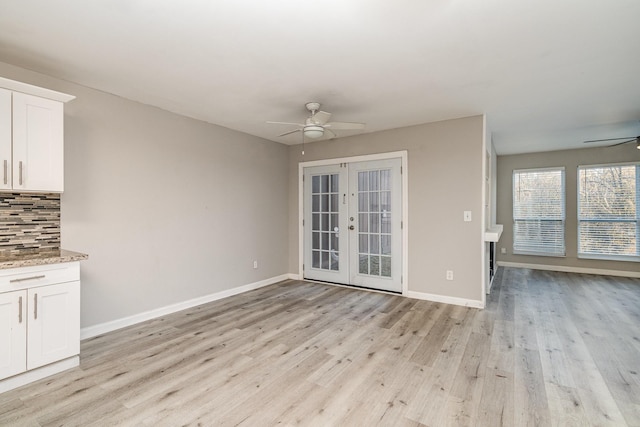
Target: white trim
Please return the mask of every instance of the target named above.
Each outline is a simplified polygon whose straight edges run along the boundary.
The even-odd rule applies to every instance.
[[[525,268],[537,270],[564,272],[589,274],[636,278],[640,278],[640,272],[615,270],[579,267],[562,266],[558,266],[538,264],[531,264],[511,262],[498,261],[498,266],[503,267]]]
[[[565,173],[565,167],[563,166],[556,166],[554,167],[535,168],[513,169],[512,171],[512,175],[516,173],[525,172],[537,172],[552,171],[561,170]]]
[[[480,218],[480,228],[482,233],[482,237],[480,247],[481,298],[482,307],[485,307],[486,295],[489,291],[491,285],[487,283],[489,271],[487,255],[487,251],[489,243],[486,242],[486,229],[489,222],[486,217],[487,213],[488,199],[490,202],[491,195],[486,193],[487,186],[486,183],[489,179],[489,187],[491,190],[491,177],[486,175],[489,170],[489,163],[491,159],[491,154],[488,149],[487,139],[489,130],[488,129],[487,117],[484,113],[482,116],[482,143],[481,184],[480,191],[481,197]]]
[[[473,300],[462,298],[433,294],[419,292],[413,291],[407,291],[404,296],[415,299],[424,300],[443,303],[450,304],[467,307],[475,308],[484,309],[485,303],[481,300]]]
[[[0,77],[0,87],[14,91],[49,99],[65,103],[76,98],[75,96],[66,94],[48,89]]]
[[[357,162],[381,160],[396,158],[405,158],[407,154],[407,150],[402,150],[400,151],[379,153],[347,157],[324,159],[302,162],[298,163],[302,168],[307,167],[331,165],[335,164]]]
[[[166,306],[100,324],[87,327],[81,329],[81,340],[89,338],[129,326],[169,314],[200,305],[232,296],[260,288],[285,280],[290,279],[290,273],[278,276],[241,286],[211,294]]]
[[[408,276],[408,238],[409,234],[408,209],[408,150],[398,151],[329,159],[325,159],[303,162],[298,163],[298,264],[298,277],[303,279],[304,275],[303,269],[304,259],[304,237],[303,220],[304,216],[303,183],[304,168],[309,167],[331,165],[335,164],[400,158],[402,171],[401,175],[402,183],[402,222],[403,226],[402,233],[402,295],[408,293],[408,285],[409,281]]]
[[[628,162],[614,163],[596,164],[582,165],[578,165],[577,170],[583,169],[591,169],[600,168],[611,167],[634,166],[640,166],[640,162],[634,161],[636,162]],[[634,138],[630,138],[631,141]]]
[[[22,386],[58,373],[73,368],[79,366],[79,356],[75,356],[47,365],[4,379],[0,381],[0,393],[2,393]]]

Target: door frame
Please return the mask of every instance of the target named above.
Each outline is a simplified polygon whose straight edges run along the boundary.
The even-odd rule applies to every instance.
[[[401,194],[402,214],[402,271],[401,275],[402,279],[402,295],[406,295],[409,281],[408,274],[408,232],[409,228],[408,215],[408,150],[365,155],[317,160],[298,163],[298,247],[299,251],[298,258],[298,275],[299,279],[304,278],[303,266],[304,262],[304,230],[303,226],[304,212],[304,185],[303,181],[304,169],[306,167],[322,166],[346,163],[392,159],[397,158],[401,158],[401,170],[402,190]]]

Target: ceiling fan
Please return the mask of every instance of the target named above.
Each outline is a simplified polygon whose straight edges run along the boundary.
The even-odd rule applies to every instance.
[[[624,144],[635,141],[637,146],[636,148],[640,150],[640,136],[635,136],[637,137],[632,137],[614,138],[606,139],[592,140],[584,141],[584,143],[602,142],[609,141],[618,141],[623,140],[625,141],[615,143],[608,146],[611,147],[616,146]]]
[[[316,102],[309,102],[305,104],[306,109],[310,112],[310,116],[306,119],[304,124],[287,122],[267,121],[270,124],[277,124],[298,126],[300,128],[277,135],[281,137],[298,132],[302,132],[305,137],[312,139],[317,139],[323,137],[326,132],[333,138],[337,136],[333,130],[359,130],[364,129],[365,123],[345,122],[330,122],[331,113],[320,111],[320,103]]]

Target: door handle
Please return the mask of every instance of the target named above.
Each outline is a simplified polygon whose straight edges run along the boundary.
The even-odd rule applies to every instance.
[[[350,225],[349,228],[349,230],[354,230],[355,228],[355,226],[354,225]]]
[[[19,323],[21,324],[23,320],[23,298],[21,295],[19,298]]]

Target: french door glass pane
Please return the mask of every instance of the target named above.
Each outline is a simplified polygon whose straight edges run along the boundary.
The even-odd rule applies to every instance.
[[[360,234],[359,237],[359,253],[368,253],[368,234],[364,233],[366,234]]]
[[[339,174],[312,175],[312,251],[312,268],[339,271],[339,246],[338,242],[339,222],[339,218],[338,214],[340,209],[338,189],[339,189]]]
[[[359,212],[368,212],[368,193],[366,192],[359,192],[358,198]]]
[[[339,189],[339,184],[338,175],[334,175],[331,175],[331,193],[338,193]]]
[[[391,190],[391,170],[381,170],[380,173],[380,189],[384,191],[385,190]]]
[[[391,277],[391,170],[374,170],[358,172],[358,223],[359,243],[358,247],[359,257],[359,273],[374,276]]]
[[[323,214],[322,217],[322,231],[328,231],[330,230],[330,226],[329,221],[330,217],[329,214]]]
[[[359,273],[362,274],[369,274],[369,268],[368,257],[369,256],[360,254],[359,257]]]
[[[391,257],[387,256],[382,256],[381,258],[380,275],[386,277],[391,277]]]
[[[328,193],[329,191],[329,175],[321,175],[321,182],[322,188],[321,186],[322,193]]]
[[[369,184],[369,190],[372,191],[378,191],[379,189],[379,180],[378,182],[379,176],[379,171],[375,170],[377,171],[370,171],[369,174],[370,181]]]
[[[376,256],[371,256],[370,259],[370,270],[369,275],[379,275],[379,269],[380,257]]]
[[[370,253],[374,254],[378,254],[379,252],[379,235],[375,234],[370,234],[370,245],[369,247]]]
[[[322,241],[321,239],[322,245],[322,249],[325,250],[329,250],[329,233],[322,233]]]
[[[386,255],[391,255],[391,235],[389,234],[384,234],[380,236],[381,238],[381,254]]]
[[[360,213],[359,216],[359,228],[360,232],[368,232],[368,225],[369,221],[367,213]]]

